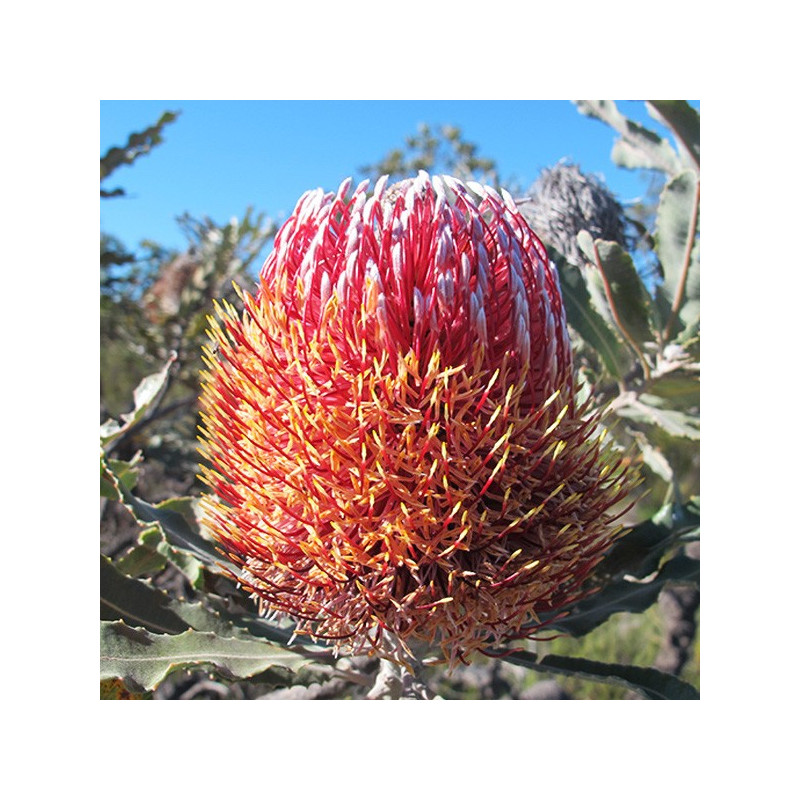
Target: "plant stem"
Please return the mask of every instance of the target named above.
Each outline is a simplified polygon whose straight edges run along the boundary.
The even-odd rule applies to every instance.
[[[400,699],[402,692],[402,667],[398,664],[385,658],[381,658],[378,672],[373,687],[368,693],[366,697],[373,700],[390,699],[395,700]]]
[[[381,656],[379,669],[372,687],[365,698],[373,700],[392,699],[432,700],[438,698],[424,682],[421,676],[422,670],[422,663],[409,651],[405,651],[403,658],[396,660]]]

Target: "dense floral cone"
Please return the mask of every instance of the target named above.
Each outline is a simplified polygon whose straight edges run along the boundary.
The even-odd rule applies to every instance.
[[[535,630],[543,614],[552,614],[581,595],[583,583],[620,531],[612,522],[632,481],[619,454],[603,441],[597,415],[576,401],[570,344],[557,276],[542,246],[505,192],[422,173],[388,189],[383,177],[369,197],[366,180],[348,197],[349,180],[335,193],[307,192],[277,236],[254,296],[242,292],[243,316],[226,304],[212,322],[203,393],[204,480],[214,492],[203,499],[206,518],[220,546],[241,569],[239,580],[268,610],[287,613],[300,622],[297,630],[331,642],[383,652],[416,639],[437,643],[449,661]]]
[[[569,263],[578,266],[584,263],[585,258],[577,242],[577,236],[582,229],[588,231],[593,238],[616,242],[627,248],[625,231],[626,223],[623,208],[604,184],[595,176],[584,174],[577,165],[561,162],[553,167],[542,170],[539,177],[529,190],[529,200],[523,207],[523,215],[546,245],[551,247],[564,256]]]

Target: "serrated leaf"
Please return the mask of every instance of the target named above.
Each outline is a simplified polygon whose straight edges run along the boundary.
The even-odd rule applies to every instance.
[[[112,419],[107,420],[100,428],[100,445],[107,451],[116,440],[124,433],[143,419],[151,408],[157,404],[166,389],[170,368],[177,358],[177,354],[172,352],[163,368],[158,372],[145,377],[134,390],[134,408],[130,413],[120,415],[122,422]]]
[[[684,100],[664,100],[662,101],[646,101],[646,107],[652,116],[671,130],[694,166],[699,170],[700,164],[700,114]]]
[[[660,449],[649,442],[647,438],[642,432],[626,428],[626,430],[633,438],[642,455],[643,462],[653,473],[669,484],[672,484],[674,477],[674,472],[669,462]]]
[[[547,655],[539,659],[534,653],[520,652],[500,656],[504,661],[540,672],[552,673],[587,679],[599,682],[620,685],[637,692],[649,699],[668,700],[698,700],[700,696],[698,691],[692,686],[673,675],[651,668],[617,664],[608,664],[581,658],[553,655]]]
[[[689,408],[698,407],[700,403],[700,380],[698,374],[684,371],[677,371],[661,375],[652,381],[648,386],[648,394],[667,400],[671,408]]]
[[[130,511],[139,522],[146,524],[157,523],[162,531],[170,549],[161,550],[155,544],[155,548],[171,558],[173,550],[179,551],[181,557],[176,559],[175,563],[191,580],[196,566],[186,560],[187,556],[200,562],[209,570],[223,574],[238,574],[238,569],[218,552],[213,543],[203,537],[176,508],[186,509],[179,498],[157,505],[153,505],[135,496],[120,483],[113,471],[107,471],[118,493],[117,497]]]
[[[112,621],[121,620],[132,626],[142,626],[153,632],[177,634],[188,629],[189,625],[168,607],[171,601],[168,595],[156,589],[152,585],[128,576],[119,571],[107,557],[100,555],[100,619]]]
[[[232,629],[235,635],[249,635],[258,639],[265,639],[278,645],[285,646],[292,642],[291,648],[311,658],[318,663],[334,663],[329,648],[317,644],[308,636],[295,633],[293,625],[281,626],[246,611],[231,610],[230,606],[220,597],[206,594],[204,600],[208,607],[184,603],[175,611],[195,629],[212,630],[227,636]],[[209,614],[218,621],[211,627]]]
[[[132,627],[143,627],[154,633],[177,634],[192,629],[228,638],[265,640],[285,647],[293,636],[293,630],[278,628],[265,620],[248,614],[234,614],[225,609],[220,598],[207,594],[203,598],[213,606],[219,602],[219,609],[208,607],[199,601],[191,602],[176,599],[145,581],[135,579],[123,574],[108,558],[101,556],[101,620],[122,621]],[[297,646],[292,649],[321,662],[330,662],[330,651],[317,645],[306,637],[294,636]]]
[[[660,288],[671,307],[683,285],[679,316],[685,325],[692,325],[699,317],[700,284],[699,239],[695,229],[696,199],[698,187],[698,175],[689,169],[677,175],[668,182],[662,193],[657,213],[655,230],[656,250],[663,269],[664,280]],[[691,244],[691,250],[687,258],[687,249]],[[689,241],[694,229],[696,235]]]
[[[614,410],[617,415],[647,425],[655,425],[672,437],[687,438],[695,441],[700,439],[700,421],[697,415],[662,407],[664,401],[660,398],[653,395],[643,394],[637,396],[632,392],[621,395],[614,403]]]
[[[583,276],[579,268],[561,260],[558,264],[559,276],[568,322],[588,345],[596,350],[610,376],[618,380],[625,375],[631,364],[631,357],[615,330],[595,309]]]
[[[138,480],[139,466],[141,462],[141,452],[137,452],[130,461],[111,459],[104,460],[101,456],[100,479],[100,495],[116,501],[118,494],[114,485],[108,474],[108,469],[112,469],[118,480],[128,489],[134,488]]]
[[[612,150],[612,159],[621,167],[632,169],[642,168],[659,170],[671,175],[679,170],[679,160],[674,150],[667,141],[652,131],[624,116],[618,109],[614,101],[595,101],[582,100],[574,102],[579,112],[603,121],[619,133],[621,137],[615,144]]]
[[[613,577],[628,575],[641,579],[655,571],[667,549],[685,535],[698,530],[700,522],[699,509],[699,498],[694,499],[682,505],[668,501],[651,519],[645,520],[632,528],[614,544],[596,569],[597,574]]]
[[[621,612],[641,613],[656,602],[661,591],[667,584],[698,584],[700,572],[700,562],[685,555],[678,555],[666,562],[652,579],[643,582],[627,579],[619,580],[581,601],[565,616],[552,622],[546,628],[562,631],[576,637],[585,635],[607,621],[613,614]]]
[[[147,545],[139,544],[134,547],[115,561],[115,566],[122,572],[132,578],[153,575],[161,571],[168,564],[168,559],[154,548]],[[158,529],[155,534],[160,542],[163,537]]]
[[[171,544],[169,537],[161,525],[157,525],[155,530],[161,534],[160,542],[155,543],[155,551],[164,557],[177,568],[187,579],[194,589],[202,590],[204,583],[203,567],[204,562],[193,553],[181,548],[176,547]],[[160,503],[154,507],[160,509]]]
[[[161,143],[163,128],[176,120],[180,112],[167,111],[162,114],[156,124],[147,128],[143,131],[130,134],[125,147],[112,147],[100,158],[100,178],[101,182],[107,178],[117,169],[124,164],[130,165],[139,157],[149,152],[155,146]]]
[[[139,536],[140,546],[118,560],[118,565],[120,569],[135,577],[134,570],[139,570],[139,574],[157,567],[159,561],[172,564],[182,573],[194,589],[202,590],[204,586],[203,562],[194,555],[171,545],[161,526],[156,522],[146,526]]]
[[[627,334],[640,344],[655,340],[655,335],[651,327],[650,299],[630,256],[617,242],[594,240],[587,231],[580,231],[577,243],[595,266],[587,268],[587,284],[595,306],[610,325],[618,325],[611,310],[612,303],[619,321]]]
[[[119,622],[100,622],[100,680],[119,678],[132,688],[139,690],[153,690],[173,671],[201,666],[210,666],[226,679],[240,679],[260,675],[262,680],[276,686],[292,685],[296,672],[313,663],[308,659],[269,642],[223,637],[212,633],[189,630],[176,635],[154,634],[144,628],[134,628]]]

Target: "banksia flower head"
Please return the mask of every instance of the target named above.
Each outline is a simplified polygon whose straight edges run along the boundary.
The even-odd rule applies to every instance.
[[[544,169],[529,191],[530,199],[523,207],[524,216],[546,245],[551,246],[565,257],[568,262],[577,266],[583,264],[585,259],[577,242],[577,236],[581,230],[587,230],[593,238],[614,241],[627,246],[625,230],[626,225],[623,208],[603,183],[595,176],[584,174],[577,165],[560,162],[552,168]]]
[[[423,172],[389,188],[381,177],[370,197],[366,180],[349,195],[349,179],[335,193],[307,192],[277,235],[254,295],[242,292],[243,316],[226,303],[213,321],[202,397],[204,480],[214,492],[203,499],[206,517],[221,549],[239,566],[238,579],[265,609],[298,619],[298,631],[341,645],[386,654],[417,639],[436,644],[451,663],[510,637],[529,635],[548,617],[582,595],[584,581],[619,533],[613,510],[631,486],[623,462],[601,436],[598,415],[577,401],[570,344],[557,274],[508,193]]]

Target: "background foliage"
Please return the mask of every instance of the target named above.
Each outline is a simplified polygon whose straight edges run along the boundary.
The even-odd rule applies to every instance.
[[[154,242],[142,242],[143,257],[135,257],[122,242],[101,233],[100,266],[101,697],[106,699],[415,697],[476,698],[696,699],[699,688],[699,114],[683,101],[648,101],[647,112],[671,132],[674,143],[621,115],[612,101],[578,101],[577,111],[607,123],[619,135],[610,156],[617,164],[652,175],[649,196],[635,207],[623,209],[600,182],[573,164],[555,164],[527,188],[503,180],[494,164],[454,126],[423,126],[377,164],[363,166],[365,176],[407,177],[421,169],[510,188],[559,269],[579,373],[597,402],[609,405],[608,423],[613,436],[639,454],[645,478],[636,507],[627,521],[633,529],[608,555],[594,578],[596,592],[549,626],[554,639],[447,672],[421,664],[413,677],[367,657],[333,659],[329,651],[299,637],[291,643],[288,626],[264,620],[219,568],[219,558],[199,518],[196,444],[198,377],[206,320],[214,297],[238,303],[230,282],[254,280],[257,255],[276,233],[275,223],[251,208],[225,223],[180,216],[187,247],[181,252],[166,251]],[[130,165],[163,142],[166,126],[180,124],[178,112],[167,111],[151,126],[101,157],[101,202],[115,202],[125,190],[107,182],[121,165]]]

